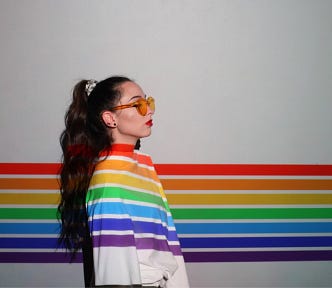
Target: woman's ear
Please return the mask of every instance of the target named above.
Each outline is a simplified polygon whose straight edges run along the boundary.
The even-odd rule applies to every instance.
[[[116,127],[116,121],[114,113],[110,111],[105,111],[103,112],[102,112],[101,116],[102,120],[107,127],[111,127],[112,128]]]

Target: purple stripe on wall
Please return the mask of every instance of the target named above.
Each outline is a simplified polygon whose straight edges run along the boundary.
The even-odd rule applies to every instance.
[[[250,262],[273,261],[332,261],[332,250],[317,250],[313,251],[254,251],[250,252],[246,251],[236,252],[184,252],[183,254],[186,262]],[[76,257],[71,262],[70,255],[64,252],[0,252],[0,263],[70,263],[68,262],[77,263],[82,263],[82,254],[78,252]]]
[[[318,250],[314,251],[310,251],[252,251],[230,252],[184,252],[183,254],[186,262],[249,262],[272,261],[332,261],[332,250],[324,250],[326,251]]]
[[[82,253],[78,253],[73,260],[68,253],[64,252],[0,252],[0,263],[71,263],[82,263]]]

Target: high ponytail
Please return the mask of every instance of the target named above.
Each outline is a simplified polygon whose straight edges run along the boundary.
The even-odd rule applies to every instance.
[[[111,109],[119,100],[121,96],[119,88],[120,85],[131,80],[125,77],[115,76],[106,79],[98,83],[91,89],[87,89],[88,80],[83,80],[77,83],[73,90],[72,101],[65,115],[65,128],[60,137],[60,144],[63,152],[62,161],[62,165],[60,173],[60,187],[61,199],[58,209],[58,217],[61,222],[61,229],[59,237],[59,242],[74,255],[80,249],[89,241],[89,233],[85,203],[85,199],[91,177],[95,167],[96,160],[100,152],[110,147],[112,143],[112,138],[109,129],[103,122],[100,117],[102,111]]]

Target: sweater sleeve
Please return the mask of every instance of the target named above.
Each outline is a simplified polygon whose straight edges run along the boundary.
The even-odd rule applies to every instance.
[[[107,195],[117,188],[107,187],[91,189],[88,194],[87,205],[87,210],[89,217],[89,223],[93,244],[93,251],[95,278],[95,285],[126,285],[141,284],[140,271],[136,248],[132,222],[127,212],[126,204],[119,198],[108,199]]]

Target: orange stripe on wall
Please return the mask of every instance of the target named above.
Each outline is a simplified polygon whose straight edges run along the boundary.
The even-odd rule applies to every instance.
[[[253,179],[162,179],[161,181],[165,190],[332,190],[332,179]],[[59,189],[59,184],[57,178],[0,178],[0,189]]]
[[[163,179],[161,181],[165,190],[332,190],[332,180],[326,180],[316,179],[312,180],[304,179]]]
[[[57,179],[53,178],[35,178],[31,179],[31,178],[27,179],[25,178],[0,178],[0,189],[45,189],[49,189],[54,190],[59,189],[59,184]]]

